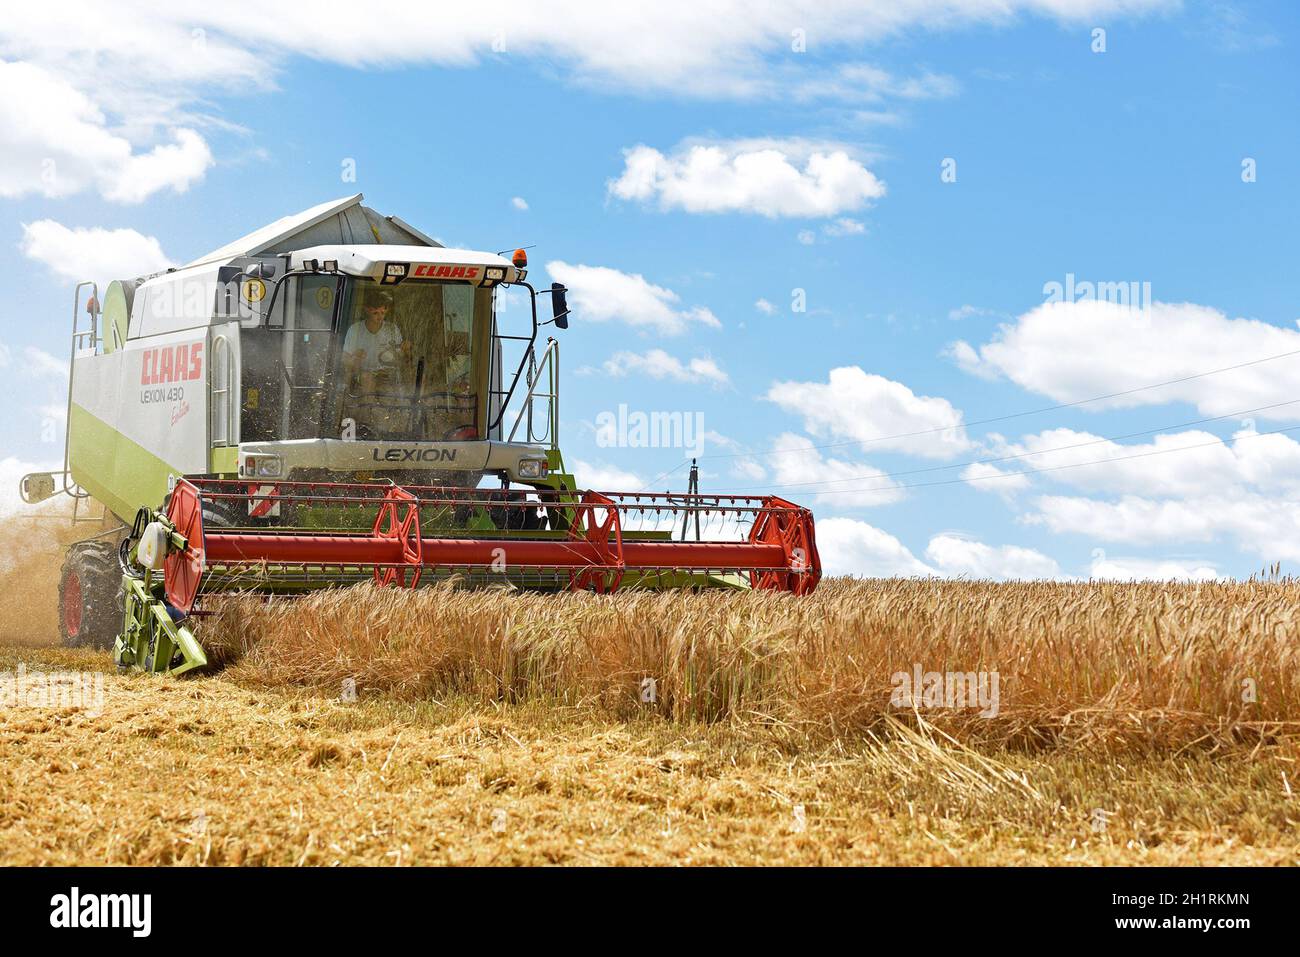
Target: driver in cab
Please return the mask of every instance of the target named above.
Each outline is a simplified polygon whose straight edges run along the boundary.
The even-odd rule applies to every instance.
[[[342,351],[344,363],[350,377],[360,379],[361,391],[373,391],[377,380],[397,373],[402,359],[410,355],[410,344],[404,341],[395,321],[390,318],[393,306],[393,296],[385,290],[370,289],[365,292],[362,301],[362,319],[353,323],[345,334]]]

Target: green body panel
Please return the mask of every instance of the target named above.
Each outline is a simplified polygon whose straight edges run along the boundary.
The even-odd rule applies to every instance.
[[[179,470],[128,438],[81,407],[73,403],[70,409],[69,452],[73,480],[124,522],[129,523],[140,506],[160,506],[168,491],[168,476],[181,474]]]
[[[237,475],[238,467],[238,449],[234,447],[219,447],[212,449],[210,454],[211,472],[218,477],[233,478]]]

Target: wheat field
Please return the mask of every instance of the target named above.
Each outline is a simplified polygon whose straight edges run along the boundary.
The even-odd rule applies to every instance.
[[[0,671],[102,673],[103,701],[99,709],[6,702],[0,716],[0,864],[927,864],[1300,863],[1296,788],[1300,775],[1300,675],[1296,617],[1300,584],[1284,579],[1211,584],[1079,584],[829,579],[808,598],[766,593],[535,594],[431,588],[413,592],[364,586],[272,601],[248,596],[212,601],[198,631],[217,666],[208,674],[180,679],[116,673],[106,652],[54,647],[46,553],[29,549],[0,570],[0,581],[27,583],[4,608]],[[898,700],[901,674],[996,678],[995,702]]]
[[[543,700],[594,708],[618,721],[648,711],[673,721],[749,723],[800,739],[861,737],[922,708],[899,708],[894,676],[916,672],[996,674],[998,708],[924,708],[926,721],[967,743],[1027,750],[1084,748],[1120,751],[1253,747],[1282,742],[1300,733],[1300,585],[1289,581],[1234,584],[1077,584],[832,579],[807,598],[767,592],[575,594],[552,595],[436,588],[408,592],[365,585],[291,600],[228,599],[202,627],[203,640],[237,680],[266,687],[293,685],[335,691],[350,679],[360,691],[411,699],[463,694],[486,703]]]

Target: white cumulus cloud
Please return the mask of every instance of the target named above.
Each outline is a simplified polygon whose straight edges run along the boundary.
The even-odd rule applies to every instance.
[[[1225,578],[1212,565],[1189,563],[1177,560],[1130,558],[1107,558],[1102,550],[1098,550],[1089,569],[1089,577],[1098,580],[1131,581],[1211,581]]]
[[[54,220],[44,219],[22,226],[23,234],[19,246],[24,255],[44,265],[63,278],[76,281],[87,279],[98,281],[102,290],[111,279],[133,278],[165,269],[173,264],[155,237],[144,235],[132,229],[108,229],[97,227],[68,227]]]
[[[13,198],[34,194],[56,199],[94,188],[107,200],[134,204],[161,190],[184,192],[202,177],[214,160],[203,136],[189,127],[175,127],[163,134],[162,141],[144,150],[110,126],[108,117],[92,98],[61,76],[34,63],[0,61],[0,150],[6,157],[0,168],[0,197]]]
[[[926,549],[926,557],[947,575],[979,579],[1016,580],[1053,579],[1061,577],[1061,570],[1055,560],[1037,550],[1013,545],[991,546],[967,537],[946,533],[932,537]]]
[[[1008,499],[1013,499],[1016,493],[1022,491],[1031,484],[1028,476],[1013,471],[1001,469],[994,465],[984,462],[973,462],[961,471],[960,478],[979,490],[992,492]]]
[[[621,322],[643,331],[651,331],[666,335],[679,335],[695,324],[717,328],[722,324],[708,308],[700,306],[682,307],[679,295],[672,290],[650,283],[640,274],[625,273],[609,267],[572,264],[557,260],[547,263],[547,269],[552,278],[568,287],[570,305],[579,320],[585,322]]]
[[[1235,492],[1229,495],[1212,493],[1179,499],[1124,495],[1112,500],[1066,495],[1043,495],[1036,499],[1032,510],[1022,517],[1026,523],[1045,527],[1056,534],[1074,534],[1095,541],[1144,546],[1227,541],[1266,564],[1278,561],[1300,561],[1300,503],[1286,497],[1255,492]]]
[[[267,17],[264,6],[245,0],[217,4],[186,0],[134,0],[125,7],[96,0],[62,0],[58,3],[10,3],[0,19],[0,60],[22,68],[0,79],[0,195],[66,195],[88,189],[126,203],[161,189],[184,190],[212,163],[204,135],[213,130],[241,130],[219,96],[274,91],[279,74],[296,58],[353,69],[425,66],[466,69],[508,60],[603,93],[654,93],[711,100],[767,100],[857,107],[861,117],[897,118],[890,108],[859,108],[954,94],[954,79],[925,70],[915,75],[896,75],[874,63],[842,59],[907,32],[1008,24],[1021,15],[1077,24],[1173,8],[1178,0],[893,0],[889,3],[783,0],[757,5],[730,0],[709,4],[670,0],[651,6],[568,0],[542,5],[522,0],[501,0],[486,17],[475,6],[378,1],[362,17],[348,0],[317,0],[308,16]],[[827,66],[820,56],[791,57],[797,31],[819,53],[836,50],[842,56]],[[56,160],[57,178],[49,179],[45,160]]]
[[[947,533],[932,536],[926,550],[926,562],[919,559],[895,536],[863,521],[841,517],[832,517],[817,521],[817,546],[825,574],[861,577],[960,577],[976,579],[1017,580],[1062,579],[1066,577],[1053,559],[1035,550],[1012,545],[992,546],[958,535]]]
[[[1300,442],[1285,433],[1257,431],[1249,424],[1227,440],[1203,429],[1156,434],[1147,442],[1126,443],[1063,427],[1025,436],[1013,443],[993,435],[997,459],[970,463],[960,475],[974,486],[988,491],[1021,490],[1029,486],[1031,477],[1093,493],[1183,498],[1241,490],[1290,494],[1300,493]],[[1017,456],[1013,464],[994,464],[999,458]]]
[[[694,213],[742,212],[770,217],[824,218],[863,208],[884,195],[886,186],[842,145],[793,140],[744,140],[684,143],[667,154],[643,144],[624,151],[624,172],[609,184],[609,194],[620,199],[656,205],[663,210],[678,209]]]
[[[992,339],[977,348],[962,340],[949,347],[948,353],[964,370],[990,377],[1005,377],[1026,389],[1065,403],[1135,389],[1143,390],[1081,407],[1090,410],[1188,402],[1207,415],[1220,415],[1293,399],[1300,395],[1300,356],[1269,361],[1151,389],[1145,387],[1300,350],[1300,330],[1242,318],[1230,318],[1215,308],[1196,304],[1155,302],[1142,311],[1119,303],[1086,300],[1043,304],[1000,327]],[[1255,413],[1263,418],[1300,419],[1300,403]]]
[[[606,373],[613,376],[622,376],[636,371],[656,379],[665,379],[688,383],[707,383],[719,388],[729,383],[729,377],[712,358],[694,357],[685,362],[661,349],[651,349],[644,353],[621,351],[615,354],[602,365]]]
[[[906,494],[902,487],[886,476],[884,471],[868,464],[824,455],[805,437],[792,433],[783,433],[775,439],[766,463],[774,473],[774,482],[782,488],[781,493],[795,498],[810,497],[814,502],[842,508],[878,506],[900,501]]]
[[[1018,517],[1024,522],[1045,527],[1054,533],[1143,546],[1226,541],[1266,562],[1300,559],[1300,443],[1287,434],[1259,432],[1250,423],[1225,439],[1200,429],[1153,436],[1149,441],[1128,444],[1069,429],[1046,430],[1011,444],[994,435],[997,452],[1023,455],[1014,468],[1043,470],[1029,476],[1012,472],[1010,480],[978,481],[981,476],[1000,474],[1000,467],[989,463],[969,466],[962,474],[977,488],[996,492],[1003,483],[1014,483],[1017,492],[1032,484],[1064,486],[1083,494],[1044,494],[1033,498]],[[1019,507],[1022,499],[1007,494],[1008,502]]]
[[[824,574],[863,577],[929,577],[937,574],[936,570],[919,560],[894,536],[863,521],[840,517],[820,519],[816,525],[817,548]]]
[[[634,473],[603,463],[591,463],[577,459],[572,466],[574,476],[579,488],[600,491],[636,491],[643,489],[644,481]]]
[[[949,458],[971,447],[962,422],[962,413],[943,398],[917,395],[904,384],[867,372],[856,366],[832,368],[826,382],[776,381],[765,397],[792,414],[802,417],[806,429],[814,435],[864,442],[864,449],[894,450],[934,458]]]

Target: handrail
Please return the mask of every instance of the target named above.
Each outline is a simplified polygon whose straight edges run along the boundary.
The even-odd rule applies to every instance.
[[[549,442],[550,449],[557,449],[558,427],[558,386],[559,342],[553,338],[548,338],[548,344],[530,379],[529,387],[506,441],[512,442],[521,423],[527,414],[526,442],[533,443]],[[534,435],[532,420],[532,403],[537,398],[547,398],[549,407],[548,414],[547,432],[541,436]],[[537,392],[542,370],[547,372],[548,391],[543,393]]]
[[[528,290],[531,309],[531,335],[524,337],[497,334],[494,338],[499,340],[508,339],[527,341],[529,345],[522,357],[499,409],[495,420],[488,423],[489,434],[500,425],[504,418],[515,389],[527,363],[534,355],[535,342],[539,327],[536,304],[536,292],[530,284],[518,279],[515,284],[523,286]]]
[[[219,409],[219,403],[225,403],[223,434],[219,437],[213,433],[211,437],[211,445],[227,447],[238,444],[232,437],[235,422],[234,387],[234,361],[228,338],[225,334],[217,334],[212,341],[212,366],[217,367],[218,357],[225,357],[225,388],[215,388],[215,377],[210,377],[209,384],[211,407],[209,419],[210,430],[215,433],[211,426],[213,415]]]
[[[98,347],[97,314],[90,310],[90,329],[84,330],[79,328],[80,292],[85,287],[90,285],[92,298],[98,308],[99,300],[97,283],[93,281],[82,281],[77,283],[74,289],[74,305],[68,376],[67,404],[65,418],[65,440],[62,482],[64,493],[79,499],[90,497],[74,483],[69,482],[71,474],[70,461],[70,444],[72,415],[74,370],[79,344],[89,338],[89,348],[95,351]]]

